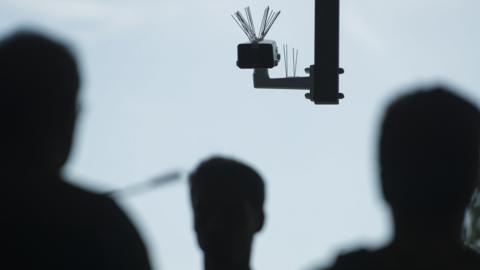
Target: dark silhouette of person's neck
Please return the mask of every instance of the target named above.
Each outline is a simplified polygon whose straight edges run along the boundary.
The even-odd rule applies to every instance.
[[[247,250],[242,251],[241,255],[234,258],[228,258],[224,257],[219,259],[219,256],[214,256],[207,253],[204,254],[204,270],[222,270],[226,269],[233,270],[251,270],[250,264],[251,248]]]
[[[411,250],[421,252],[429,251],[434,252],[441,252],[447,250],[458,249],[462,249],[464,245],[461,238],[461,234],[463,223],[463,214],[449,219],[444,216],[438,216],[418,214],[418,216],[408,215],[403,215],[393,212],[394,237],[391,246],[403,250]]]

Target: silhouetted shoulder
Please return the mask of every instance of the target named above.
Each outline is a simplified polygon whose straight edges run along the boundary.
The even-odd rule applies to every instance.
[[[356,251],[342,254],[343,255],[338,256],[336,260],[332,266],[325,268],[325,270],[359,270],[363,269],[374,270],[387,269],[392,270],[396,270],[396,268],[387,267],[387,266],[384,260],[384,252],[380,250],[378,251],[370,251],[365,249],[361,249]]]
[[[429,259],[423,256],[410,256],[405,254],[401,254],[388,248],[372,251],[363,249],[338,256],[334,264],[324,269],[325,270],[362,270],[366,269],[371,270],[402,270],[406,269],[413,270],[471,270],[480,269],[480,254],[466,249],[459,254],[454,261],[448,260],[443,260],[438,257]]]
[[[110,198],[81,189],[56,179],[52,180],[41,179],[45,181],[33,182],[13,194],[10,198],[4,224],[8,228],[2,232],[8,232],[5,243],[11,250],[16,257],[12,258],[21,269],[68,269],[72,270],[89,269],[133,269],[146,270],[151,269],[146,249],[138,232],[121,208]]]
[[[470,250],[466,250],[465,255],[465,261],[467,266],[468,266],[467,270],[474,269],[480,269],[480,253],[476,252],[478,251]]]
[[[64,183],[65,196],[69,196],[73,206],[77,205],[79,212],[87,211],[86,215],[91,217],[87,218],[92,221],[92,226],[95,226],[96,235],[101,245],[101,249],[108,251],[104,254],[109,254],[106,260],[109,269],[150,269],[150,266],[146,248],[137,230],[125,213],[118,205],[115,201],[108,197],[98,194],[86,191],[69,184]]]

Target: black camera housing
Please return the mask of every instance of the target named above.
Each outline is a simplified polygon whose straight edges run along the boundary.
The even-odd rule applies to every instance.
[[[238,51],[238,55],[237,66],[242,69],[268,68],[272,68],[278,65],[280,59],[280,55],[278,52],[278,48],[275,41],[266,40],[258,42],[248,43],[239,44],[237,49]]]

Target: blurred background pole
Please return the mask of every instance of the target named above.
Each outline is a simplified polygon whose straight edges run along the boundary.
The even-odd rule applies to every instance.
[[[148,180],[143,182],[136,183],[126,187],[119,189],[109,191],[103,193],[103,195],[112,197],[125,196],[140,194],[151,191],[167,184],[179,181],[184,177],[184,172],[180,171],[173,171],[173,172],[161,175]]]

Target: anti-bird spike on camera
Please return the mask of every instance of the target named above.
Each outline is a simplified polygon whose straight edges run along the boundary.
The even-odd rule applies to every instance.
[[[292,48],[292,69],[294,79],[296,77],[297,77],[298,57],[298,49]],[[288,51],[289,53],[288,44],[284,44],[283,47],[283,56],[285,67],[285,78],[287,78],[289,77],[288,73],[289,69],[288,70],[289,62],[288,63],[289,59]]]
[[[257,34],[255,27],[250,7],[245,7],[245,18],[240,11],[235,12],[232,17],[246,35],[250,42],[260,42],[264,40],[270,30],[277,19],[281,12],[281,11],[276,12],[272,10],[271,11],[269,6],[265,9],[260,28],[260,30]]]
[[[285,77],[288,78],[289,76],[289,51],[288,44],[284,44],[283,47],[284,60],[285,70]],[[293,77],[297,77],[296,75],[298,63],[298,58],[299,50],[294,48],[292,48],[292,65]]]

